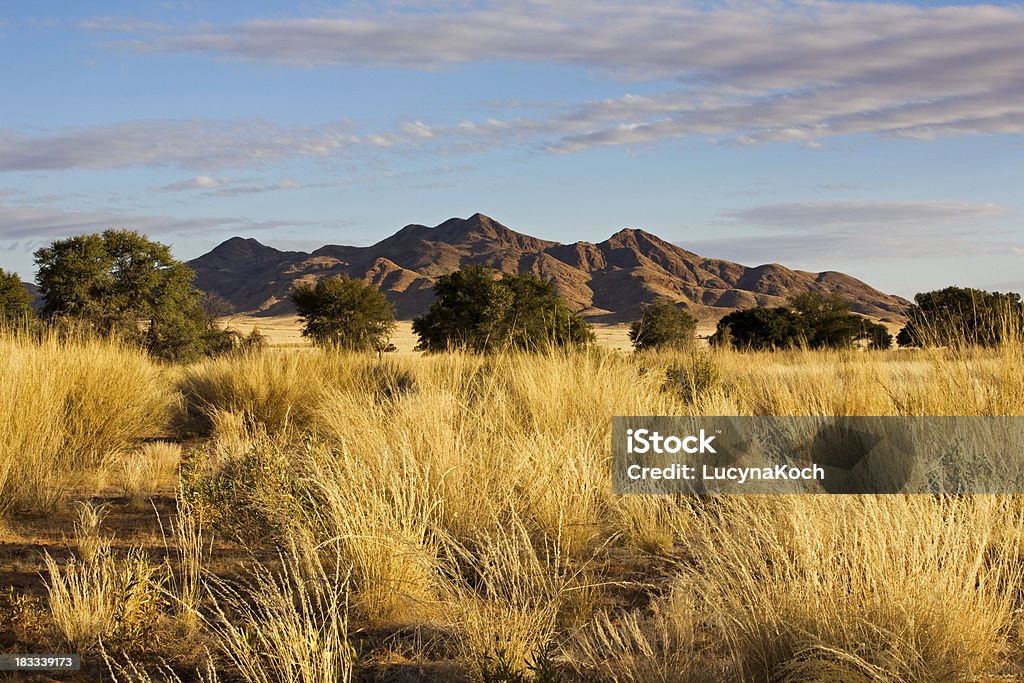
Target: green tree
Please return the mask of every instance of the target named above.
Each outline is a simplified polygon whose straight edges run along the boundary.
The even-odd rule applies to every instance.
[[[789,348],[799,345],[804,338],[804,331],[799,316],[792,310],[786,307],[759,307],[749,309],[734,311],[722,317],[718,322],[716,331],[711,340],[712,345],[721,345],[727,342],[737,349],[768,350]]]
[[[208,351],[210,339],[218,335],[218,330],[211,330],[199,306],[200,292],[193,287],[194,273],[184,264],[172,257],[170,248],[131,230],[107,230],[100,234],[91,234],[58,240],[34,253],[38,268],[36,280],[44,300],[43,315],[49,318],[66,318],[89,326],[100,333],[116,335],[145,345],[154,356],[170,360],[190,360]]]
[[[894,340],[893,336],[884,324],[865,321],[860,337],[867,340],[869,349],[880,350],[885,350],[891,348]]]
[[[342,276],[334,276],[318,280],[315,285],[301,284],[294,288],[291,297],[304,324],[302,334],[320,346],[336,347],[359,351],[375,350],[384,351],[394,327],[394,315],[392,306],[379,290],[361,281]]]
[[[825,295],[815,292],[806,292],[790,298],[789,305],[798,316],[803,340],[810,348],[841,348],[851,345],[854,340],[862,336],[864,329],[861,316],[850,315],[848,302],[836,293]]]
[[[628,333],[630,340],[636,351],[653,348],[683,348],[693,346],[697,320],[692,315],[668,301],[661,301],[646,307],[640,319],[633,322]]]
[[[897,343],[901,346],[979,345],[987,347],[994,346],[1008,338],[1020,338],[1024,328],[1024,307],[1019,294],[993,292],[952,286],[945,289],[915,294],[915,303],[905,312],[908,320],[897,336]]]
[[[499,279],[495,270],[475,265],[439,278],[434,288],[436,299],[426,314],[413,321],[413,330],[419,337],[417,350],[442,351],[456,348],[484,352],[513,348],[534,351],[549,347],[583,346],[592,342],[593,334],[586,322],[569,310],[564,301],[554,292],[554,285],[529,274],[505,275]]]
[[[9,273],[0,268],[0,323],[8,324],[25,322],[33,316],[32,302],[33,298],[16,273]]]

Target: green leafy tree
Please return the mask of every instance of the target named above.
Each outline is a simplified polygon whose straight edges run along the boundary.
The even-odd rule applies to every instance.
[[[886,326],[880,323],[865,321],[860,337],[867,340],[869,349],[880,350],[885,350],[891,348],[894,340],[894,338]]]
[[[864,332],[863,317],[850,315],[848,303],[837,294],[824,295],[816,292],[807,292],[795,296],[789,300],[789,305],[798,316],[803,340],[810,348],[841,348],[851,345],[854,340],[862,336]]]
[[[727,339],[736,349],[769,350],[789,348],[799,345],[805,334],[798,315],[792,310],[786,307],[758,307],[749,309],[734,311],[724,316],[719,320],[716,331],[711,340],[712,345],[724,344]]]
[[[317,345],[361,351],[373,350],[382,351],[386,349],[394,324],[393,308],[384,295],[377,289],[361,281],[342,276],[334,276],[318,280],[315,285],[303,284],[296,286],[291,297],[304,324],[302,334],[310,338]]]
[[[33,316],[32,302],[33,298],[16,273],[9,273],[0,268],[0,323],[8,324],[25,322]]]
[[[628,334],[632,344],[637,351],[656,348],[685,348],[693,345],[697,322],[694,317],[671,302],[662,300],[645,308],[640,319],[632,323]]]
[[[534,351],[550,347],[585,346],[593,341],[593,334],[587,323],[569,309],[563,300],[555,293],[553,284],[527,274],[505,275],[499,279],[495,270],[475,265],[439,278],[434,288],[436,299],[425,316],[413,320],[413,330],[419,337],[417,350],[442,351],[456,348],[484,352],[513,348]]]
[[[987,347],[994,346],[1008,338],[1020,338],[1024,327],[1024,307],[1019,294],[993,292],[952,286],[939,290],[915,294],[915,303],[906,312],[908,321],[897,337],[897,343],[901,346],[977,345]]]
[[[200,293],[193,285],[194,273],[184,264],[173,258],[169,247],[130,230],[107,230],[100,234],[91,234],[58,240],[34,253],[38,269],[36,279],[45,303],[41,313],[48,318],[64,318],[86,325],[100,333],[115,335],[144,344],[153,355],[169,360],[191,360],[208,351],[211,337],[216,337],[219,331],[211,330],[199,305]]]

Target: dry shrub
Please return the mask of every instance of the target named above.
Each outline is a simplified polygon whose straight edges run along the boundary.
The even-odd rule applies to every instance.
[[[177,517],[171,522],[171,536],[173,547],[164,539],[168,568],[167,594],[170,599],[181,634],[187,639],[195,638],[200,628],[200,608],[205,589],[204,572],[212,554],[212,538],[205,533],[203,520],[198,509],[190,503],[179,487]],[[175,568],[169,565],[172,555],[177,560]]]
[[[75,545],[83,562],[88,563],[93,563],[101,553],[108,551],[112,538],[102,536],[101,527],[106,514],[106,505],[96,505],[89,501],[81,501],[76,504],[78,511],[77,518],[74,523],[74,535]]]
[[[275,352],[244,354],[213,359],[188,367],[179,381],[184,403],[177,420],[179,428],[186,433],[210,434],[214,427],[216,413],[225,411],[237,414],[248,428],[261,428],[273,433],[293,427],[307,427],[322,396],[328,390],[351,390],[382,400],[412,390],[412,376],[402,371],[390,359],[382,360],[364,355],[320,349],[301,353]]]
[[[437,495],[431,488],[429,475],[408,453],[378,452],[375,458],[354,458],[350,452],[317,448],[309,451],[308,480],[310,495],[307,516],[316,542],[329,544],[352,571],[353,607],[368,619],[408,622],[429,612],[435,600],[438,541],[436,530]]]
[[[103,466],[111,456],[134,446],[143,438],[162,431],[173,398],[159,368],[139,350],[115,342],[48,335],[40,339],[3,332],[0,336],[0,377],[4,378],[4,391],[0,393],[0,513],[13,509],[39,512],[52,510],[87,474]]]

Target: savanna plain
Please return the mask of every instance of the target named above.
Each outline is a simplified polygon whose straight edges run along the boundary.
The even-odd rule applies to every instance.
[[[1024,676],[1024,501],[1012,496],[618,496],[610,491],[611,418],[615,415],[1024,415],[1024,342],[1012,341],[995,348],[749,352],[698,347],[687,351],[631,353],[610,342],[584,351],[537,354],[350,354],[286,345],[179,366],[158,364],[134,348],[87,338],[3,333],[0,342],[0,641],[3,652],[80,652],[81,673],[37,675],[39,680],[324,682],[367,681],[1010,681]]]

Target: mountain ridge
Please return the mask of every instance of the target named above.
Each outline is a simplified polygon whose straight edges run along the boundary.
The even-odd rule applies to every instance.
[[[909,302],[897,296],[886,294],[848,275],[835,271],[810,272],[795,270],[773,263],[750,267],[721,259],[705,258],[639,228],[623,228],[599,243],[584,241],[564,244],[520,233],[479,212],[465,219],[452,218],[432,227],[412,223],[370,246],[325,245],[311,252],[282,251],[251,238],[233,237],[187,264],[196,272],[196,287],[226,298],[235,313],[275,315],[295,312],[287,296],[297,283],[308,283],[327,275],[345,274],[376,285],[394,303],[399,320],[422,314],[433,299],[433,286],[438,277],[472,264],[486,265],[506,273],[530,273],[554,282],[555,288],[572,309],[594,321],[619,322],[637,319],[643,306],[661,298],[676,301],[700,319],[716,318],[736,309],[759,305],[781,305],[791,296],[804,292],[837,293],[850,301],[852,310],[875,318],[899,320]]]

